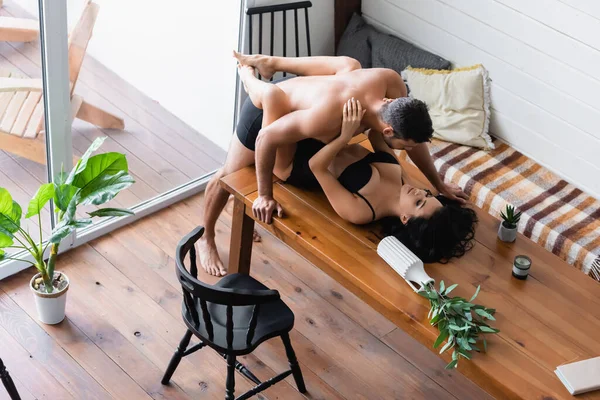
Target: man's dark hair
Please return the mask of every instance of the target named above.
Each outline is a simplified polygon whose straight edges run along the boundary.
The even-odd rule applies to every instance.
[[[405,245],[425,263],[441,262],[446,263],[453,257],[460,257],[473,247],[473,241],[475,234],[475,227],[478,220],[476,213],[473,209],[462,206],[457,202],[447,199],[443,196],[435,197],[444,205],[429,218],[419,217],[411,218],[404,226],[398,217],[389,217],[382,220],[384,236],[393,235]]]
[[[432,120],[429,114],[427,105],[423,101],[413,98],[407,97],[403,97],[384,104],[380,110],[379,114],[384,123],[388,124],[393,128],[395,138],[408,140],[409,138],[417,143],[429,142],[433,134]]]

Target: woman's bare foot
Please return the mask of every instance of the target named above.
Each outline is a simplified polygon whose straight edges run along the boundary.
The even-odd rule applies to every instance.
[[[276,71],[273,67],[269,56],[261,55],[246,55],[239,53],[234,50],[233,54],[240,64],[247,65],[251,66],[256,68],[261,76],[268,80],[272,78]]]
[[[198,252],[201,266],[209,275],[218,276],[223,276],[227,274],[227,270],[225,269],[223,264],[219,256],[217,248],[214,240],[208,240],[203,236],[197,243],[198,248]]]

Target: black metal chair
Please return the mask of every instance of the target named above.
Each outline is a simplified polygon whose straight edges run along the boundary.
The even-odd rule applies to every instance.
[[[275,40],[274,36],[275,18],[275,13],[282,12],[282,37],[283,57],[287,57],[287,11],[293,11],[294,25],[294,30],[295,56],[300,57],[299,35],[298,10],[304,9],[305,30],[306,34],[307,55],[311,57],[311,49],[308,8],[312,7],[312,3],[309,1],[296,2],[247,8],[246,13],[249,17],[248,25],[249,31],[249,53],[253,55],[253,24],[254,16],[258,16],[258,54],[263,54],[263,14],[270,14],[270,28],[269,55],[274,55],[274,48]],[[286,77],[286,72],[283,72],[283,76]]]
[[[1,358],[0,360],[0,378],[11,400],[20,400],[21,398],[12,379],[7,370]]]
[[[182,358],[206,346],[213,348],[227,360],[226,400],[234,400],[234,373],[236,369],[257,385],[236,399],[247,399],[280,381],[292,374],[301,393],[306,393],[303,377],[288,335],[294,324],[294,314],[281,299],[278,292],[270,289],[246,274],[234,274],[226,276],[213,286],[202,283],[197,278],[196,252],[194,245],[204,233],[204,227],[198,227],[181,240],[176,251],[177,276],[182,285],[183,293],[182,313],[184,321],[188,328],[170,362],[162,380],[162,384],[168,384]],[[264,341],[277,336],[281,337],[289,360],[290,369],[266,381],[262,382],[244,366],[235,357],[249,354]],[[188,348],[192,335],[196,336],[201,342]],[[189,253],[189,273],[185,265],[185,260]]]

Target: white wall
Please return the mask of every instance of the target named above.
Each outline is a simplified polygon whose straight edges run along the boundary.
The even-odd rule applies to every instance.
[[[489,71],[492,79],[492,97],[493,107],[491,132],[520,151],[553,170],[591,194],[600,197],[600,1],[590,0],[363,0],[362,10],[367,20],[380,28],[448,59],[459,66],[483,63]]]

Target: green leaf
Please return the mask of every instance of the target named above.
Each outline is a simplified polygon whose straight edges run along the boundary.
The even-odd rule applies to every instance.
[[[478,286],[475,293],[471,298],[469,301],[470,302],[471,302],[476,298],[480,291],[480,285],[478,285]]]
[[[75,194],[79,189],[76,187],[69,184],[63,184],[61,185],[55,185],[55,194],[54,201],[57,208],[62,211],[66,211],[69,204],[71,200]]]
[[[490,314],[483,310],[479,309],[475,310],[475,311],[477,314],[490,320],[495,320],[495,318]]]
[[[458,361],[459,360],[453,360],[448,364],[447,364],[445,368],[446,370],[450,370],[456,368]]]
[[[108,217],[110,216],[117,217],[129,215],[133,215],[135,214],[131,211],[127,209],[117,208],[102,208],[104,209],[99,209],[94,211],[90,213],[88,213],[90,217]]]
[[[464,350],[459,348],[459,354],[465,358],[469,360],[471,359],[470,355],[469,355],[468,351]]]
[[[103,204],[111,200],[122,190],[131,186],[136,181],[125,171],[121,171],[113,175],[107,175],[105,174],[98,177],[81,189],[81,204],[88,205],[88,204],[99,205]]]
[[[110,175],[114,175],[121,172],[128,172],[127,160],[124,154],[113,152],[96,155],[88,159],[85,168],[76,174],[72,182],[66,181],[69,183],[79,188],[83,189],[97,179],[104,176]],[[80,162],[84,159],[82,158]]]
[[[449,333],[447,330],[443,330],[438,337],[433,346],[435,348],[439,347],[439,346],[442,342],[448,338]]]
[[[483,337],[483,342],[484,350],[487,354],[487,342],[485,338],[486,337]]]
[[[25,218],[29,218],[33,216],[38,215],[48,201],[53,198],[55,194],[54,185],[53,183],[49,183],[40,186],[38,190],[30,202],[28,206],[28,210]]]
[[[50,242],[56,244],[60,243],[63,239],[76,230],[76,227],[72,225],[65,225],[61,226],[58,226],[54,229],[50,238],[49,239]]]
[[[447,350],[453,347],[454,347],[455,343],[456,342],[452,341],[448,340],[448,341],[441,349],[439,353],[440,354],[441,354]]]
[[[12,246],[14,242],[12,237],[3,233],[0,233],[0,249],[3,248],[7,247]]]
[[[423,289],[421,289],[421,290],[417,292],[417,294],[425,298],[429,298],[429,295],[427,291]]]
[[[453,290],[458,286],[458,284],[454,284],[452,285],[446,289],[445,293],[444,293],[446,296]]]
[[[94,141],[79,160],[68,176],[64,181],[61,181],[61,183],[72,184],[78,174],[82,173],[87,167],[88,162],[92,153],[98,149],[108,137],[102,137],[100,138],[96,138]]]
[[[442,293],[444,293],[445,285],[443,280],[441,280],[439,288],[439,292]]]
[[[0,188],[0,232],[11,237],[19,228],[22,215],[21,207],[12,198],[7,190],[3,188]]]
[[[479,326],[479,330],[482,332],[489,333],[497,333],[500,331],[497,329],[486,326]]]
[[[52,243],[58,244],[66,237],[77,229],[82,228],[88,226],[92,223],[91,219],[86,219],[82,220],[73,220],[68,223],[63,224],[56,227],[53,231],[51,236],[49,240]]]

